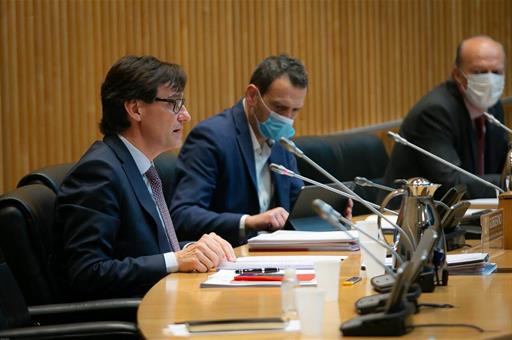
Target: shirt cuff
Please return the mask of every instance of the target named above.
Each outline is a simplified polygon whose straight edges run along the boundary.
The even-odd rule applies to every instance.
[[[245,222],[247,218],[250,215],[246,214],[244,215],[242,215],[241,219],[240,217],[239,228],[239,236],[240,240],[245,240],[246,238]]]
[[[166,267],[167,273],[176,272],[178,271],[178,265],[175,253],[173,252],[168,252],[163,254],[164,258],[165,265]]]

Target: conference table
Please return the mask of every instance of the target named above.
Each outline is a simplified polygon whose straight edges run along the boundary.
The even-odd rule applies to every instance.
[[[451,309],[421,308],[419,313],[413,316],[413,325],[446,323],[457,324],[461,323],[477,325],[485,330],[483,334],[471,328],[426,326],[415,328],[403,337],[418,339],[457,339],[464,338],[485,339],[501,336],[512,337],[512,255],[512,250],[492,250],[490,260],[498,264],[501,272],[486,276],[450,276],[448,285],[436,287],[434,293],[423,293],[419,299],[419,303],[447,303],[456,306]],[[138,311],[138,325],[143,335],[148,339],[158,339],[171,338],[168,328],[169,325],[189,320],[208,320],[217,319],[275,317],[280,316],[281,311],[280,288],[273,287],[200,288],[200,283],[206,280],[211,273],[176,273],[167,276],[154,285],[144,297]],[[375,294],[364,279],[353,286],[340,286],[339,302],[325,302],[322,339],[334,339],[342,337],[338,325],[355,316],[354,303],[359,297]],[[340,281],[359,274],[360,252],[341,252],[316,251],[312,252],[280,252],[279,255],[346,255],[349,257],[341,263]],[[250,334],[246,333],[196,336],[198,338],[227,339],[291,339],[304,338],[300,332],[259,332]],[[275,255],[277,253],[249,252],[247,246],[236,248],[237,256],[266,255]]]

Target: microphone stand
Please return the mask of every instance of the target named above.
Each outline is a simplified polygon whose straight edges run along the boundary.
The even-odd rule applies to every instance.
[[[351,221],[344,217],[329,204],[320,199],[316,199],[312,203],[313,207],[322,218],[330,223],[325,216],[333,216],[331,217],[339,222],[335,225],[331,224],[333,226],[344,232],[348,235],[350,235],[347,230],[345,226],[341,223],[339,221],[343,222],[367,237],[376,242],[391,252],[401,263],[405,262],[403,258],[390,246],[383,241],[379,240],[363,230]],[[361,245],[360,241],[359,243],[360,247]],[[350,236],[353,240],[352,236]]]
[[[398,230],[402,236],[407,242],[407,246],[411,253],[415,250],[416,244],[402,228],[395,223],[392,222],[383,214],[380,211],[370,204],[365,204],[366,201],[346,186],[339,180],[324,169],[311,159],[291,141],[283,137],[280,140],[280,144],[287,150],[298,157],[303,159],[311,165],[316,169],[322,174],[335,183],[344,191],[360,199],[359,202],[361,203],[371,211],[385,220]]]
[[[502,123],[496,118],[492,115],[487,112],[485,112],[483,113],[488,121],[492,124],[501,128],[510,134],[512,134],[512,130]]]
[[[394,141],[398,143],[409,147],[429,157],[434,159],[451,168],[466,175],[471,178],[479,182],[496,190],[498,192],[503,194],[504,190],[497,186],[477,176],[472,173],[461,168],[428,151],[408,141],[404,138],[398,134],[388,131],[388,136],[394,139]]]
[[[373,253],[369,252],[367,248],[357,239],[352,236],[348,231],[345,226],[340,223],[338,218],[332,214],[324,210],[322,206],[324,204],[328,206],[333,210],[334,210],[331,206],[319,199],[316,199],[313,203],[313,207],[319,210],[319,216],[335,228],[343,232],[351,238],[349,239],[356,241],[363,250],[365,250],[368,255],[385,270],[385,272],[394,278],[396,278],[396,274],[388,267],[379,260]],[[387,249],[390,249],[384,246],[381,242],[366,233],[362,233],[372,239],[376,241],[382,246]],[[354,228],[359,232],[361,228]]]
[[[292,171],[282,166],[271,162],[270,167],[271,171],[275,172],[281,175],[297,178],[303,180],[304,182],[318,186],[326,190],[333,192],[342,196],[348,198],[352,199],[361,203],[371,205],[377,208],[380,208],[380,206],[374,203],[365,200],[359,197],[357,197],[343,191],[333,188],[330,186],[314,180],[303,176]],[[386,208],[384,211],[394,215],[398,215],[397,211],[391,210]]]

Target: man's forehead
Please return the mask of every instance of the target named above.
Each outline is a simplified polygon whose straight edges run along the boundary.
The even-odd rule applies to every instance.
[[[488,38],[482,37],[477,37],[464,42],[461,47],[461,62],[470,64],[482,60],[491,60],[504,61],[505,57],[504,53],[503,46],[497,42]]]
[[[174,90],[170,83],[170,82],[163,84],[161,84],[159,85],[157,89],[157,93],[161,95],[165,95],[169,96],[177,94],[181,94],[182,93],[175,90]]]

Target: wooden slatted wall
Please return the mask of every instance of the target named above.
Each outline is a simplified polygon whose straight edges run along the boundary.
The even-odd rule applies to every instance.
[[[0,189],[0,193],[13,188],[21,176],[29,171],[46,165],[77,160],[92,141],[100,137],[97,126],[101,112],[99,90],[103,77],[112,63],[124,54],[151,54],[183,65],[189,76],[189,84],[186,90],[187,106],[193,117],[188,129],[201,120],[233,104],[242,95],[254,66],[267,55],[285,52],[301,58],[309,71],[310,86],[306,104],[296,124],[298,134],[322,134],[401,118],[418,98],[449,75],[457,42],[469,34],[487,33],[502,41],[510,53],[512,46],[512,0],[386,0],[347,1],[337,0],[105,0],[0,0]],[[504,94],[512,96],[512,87],[509,80]],[[509,68],[508,79],[512,79]]]

